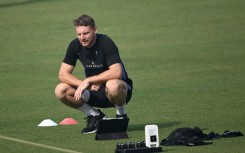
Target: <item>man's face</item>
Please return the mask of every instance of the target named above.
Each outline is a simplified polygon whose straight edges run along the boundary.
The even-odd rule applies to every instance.
[[[87,48],[88,48],[92,47],[95,42],[96,36],[96,32],[97,28],[95,27],[93,28],[89,26],[77,26],[75,27],[77,36],[82,46],[83,46]]]

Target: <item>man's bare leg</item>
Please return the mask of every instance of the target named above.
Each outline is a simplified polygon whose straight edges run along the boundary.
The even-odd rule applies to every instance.
[[[117,112],[116,113],[118,117],[122,116],[127,117],[126,114],[126,109],[125,107],[127,95],[128,86],[127,85],[124,81],[116,79],[112,80],[107,81],[106,85],[106,89],[107,97],[109,98],[110,102],[114,104],[116,108]]]

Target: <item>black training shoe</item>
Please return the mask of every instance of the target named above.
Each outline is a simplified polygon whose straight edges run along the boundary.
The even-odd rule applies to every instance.
[[[128,119],[127,114],[121,115],[116,114],[116,118],[121,119],[127,119],[127,117]]]
[[[84,134],[95,133],[97,131],[99,123],[105,116],[104,112],[103,114],[100,110],[98,110],[100,113],[100,115],[96,116],[92,116],[92,115],[85,118],[86,120],[87,118],[87,127],[84,128],[84,129],[80,132]]]

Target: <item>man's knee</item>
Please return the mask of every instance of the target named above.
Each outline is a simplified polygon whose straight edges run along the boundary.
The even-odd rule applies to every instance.
[[[107,81],[106,86],[107,92],[114,96],[119,95],[117,94],[122,94],[127,92],[127,86],[125,82],[121,80],[115,79],[113,80],[111,80]]]
[[[60,100],[64,98],[66,94],[68,87],[68,85],[64,83],[60,83],[56,86],[55,91],[55,96]]]
[[[116,80],[111,80],[107,81],[106,86],[107,97],[109,98],[110,102],[111,102],[115,105],[119,106],[123,106],[125,104],[127,95],[127,85],[124,81],[115,79]]]

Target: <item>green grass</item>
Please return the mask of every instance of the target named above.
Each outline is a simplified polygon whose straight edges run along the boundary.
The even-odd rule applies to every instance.
[[[0,123],[0,135],[22,140],[78,151],[84,153],[94,153],[98,152],[109,153],[114,152],[116,142],[124,142],[144,140],[144,126],[148,124],[155,124],[159,126],[159,135],[161,140],[169,135],[172,130],[181,127],[191,127],[198,126],[202,128],[208,128],[207,132],[214,131],[221,134],[226,130],[241,130],[244,134],[245,130],[244,110],[245,106],[245,76],[245,0],[208,0],[204,1],[198,0],[155,0],[151,1],[145,0],[138,1],[134,0],[115,1],[111,0],[99,1],[75,0],[71,1],[65,0],[0,0],[0,30],[1,34],[0,41]],[[133,97],[127,108],[130,119],[128,134],[128,139],[105,141],[94,141],[95,134],[85,135],[78,134],[85,125],[84,115],[77,111],[69,108],[58,102],[54,96],[54,89],[58,81],[58,70],[65,53],[68,44],[76,35],[71,21],[83,13],[91,14],[95,19],[98,27],[98,32],[107,34],[116,42],[129,75],[134,81],[134,90]],[[233,152],[241,153],[245,150],[244,137],[216,140],[212,145],[193,147],[162,147],[166,152],[179,153],[229,153]],[[53,150],[7,140],[0,138],[0,153],[29,153],[33,152],[48,153],[61,152]],[[43,119],[50,118],[57,123],[67,117],[71,117],[79,121],[79,125],[71,126],[62,126],[43,128],[36,127]],[[115,116],[115,109],[101,109],[109,116]],[[83,69],[80,67],[75,70],[76,75],[83,77]]]

